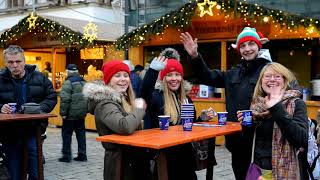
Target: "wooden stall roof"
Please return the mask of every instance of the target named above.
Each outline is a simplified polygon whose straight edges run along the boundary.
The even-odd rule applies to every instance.
[[[92,45],[99,43],[100,44],[104,42],[114,42],[118,38],[124,33],[124,28],[122,24],[100,23],[94,22],[97,29],[96,33],[97,37],[92,43],[87,40],[83,38],[84,32],[84,27],[90,22],[81,20],[51,16],[40,15],[36,15],[37,18],[35,24],[35,28],[30,28],[30,22],[28,19],[33,15],[29,13],[29,15],[22,19],[15,25],[10,28],[0,32],[0,47],[4,47],[26,36],[35,36],[43,34],[47,36],[54,36],[56,41],[60,41],[60,47],[65,46],[70,46],[83,48]]]
[[[267,8],[256,4],[250,4],[243,2],[231,0],[230,1],[218,0],[207,0],[205,5],[201,6],[203,10],[207,11],[207,13],[200,17],[201,9],[197,1],[194,0],[178,9],[162,16],[150,23],[142,26],[129,33],[122,36],[115,42],[118,49],[123,49],[142,45],[153,44],[151,45],[180,43],[179,36],[182,31],[188,31],[198,29],[197,35],[202,36],[199,38],[204,40],[219,39],[235,39],[237,35],[245,26],[256,27],[258,31],[267,31],[267,33],[263,33],[270,39],[281,39],[304,38],[316,38],[320,37],[319,33],[320,27],[320,20],[315,18],[311,18],[279,10]],[[209,32],[216,27],[217,31],[210,34]],[[228,33],[230,34],[225,37],[221,36]],[[216,36],[215,32],[218,33],[220,36]],[[202,27],[198,28],[200,24]]]

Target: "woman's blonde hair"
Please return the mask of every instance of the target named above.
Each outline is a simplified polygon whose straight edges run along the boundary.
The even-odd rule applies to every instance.
[[[186,98],[186,93],[185,91],[183,78],[182,78],[179,89],[177,90],[178,92],[178,97],[176,97],[176,94],[170,90],[168,86],[166,81],[166,77],[162,80],[163,84],[163,89],[164,107],[164,111],[165,115],[170,115],[170,118],[174,125],[175,124],[176,124],[178,120],[179,119],[180,109],[180,105]],[[180,102],[176,102],[177,99]],[[177,108],[179,111],[179,112],[177,112]]]
[[[269,63],[264,66],[260,73],[260,75],[255,87],[253,97],[254,100],[260,96],[262,97],[267,96],[262,88],[262,80],[266,70],[271,68],[274,71],[279,74],[281,74],[284,79],[284,84],[285,90],[287,90],[291,88],[290,85],[291,82],[296,81],[296,78],[294,74],[287,68],[279,63],[274,62],[270,63]]]
[[[131,83],[129,83],[129,85],[125,94],[121,96],[122,98],[122,106],[127,113],[131,113],[135,107],[134,100],[135,100],[135,96]]]

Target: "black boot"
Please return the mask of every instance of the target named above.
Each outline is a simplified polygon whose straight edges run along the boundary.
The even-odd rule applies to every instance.
[[[86,162],[87,160],[87,156],[85,155],[78,155],[78,156],[73,159],[73,160],[78,161]]]
[[[71,162],[71,158],[65,157],[67,156],[63,156],[63,157],[58,159],[58,161],[63,162]]]

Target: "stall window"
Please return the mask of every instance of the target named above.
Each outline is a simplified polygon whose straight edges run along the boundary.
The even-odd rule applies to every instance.
[[[274,62],[278,62],[283,65],[290,69],[294,73],[297,78],[300,85],[306,87],[310,87],[309,83],[312,77],[312,70],[312,66],[316,66],[316,61],[311,61],[316,55],[313,50],[314,44],[315,41],[310,40],[298,39],[291,39],[289,40],[274,40],[270,41],[267,45],[268,49],[270,50],[271,56]]]
[[[236,42],[231,42],[227,42],[227,70],[232,68],[232,67],[237,65],[240,62],[241,58],[240,54],[236,51],[238,50],[233,49],[231,46],[232,43],[234,44]]]

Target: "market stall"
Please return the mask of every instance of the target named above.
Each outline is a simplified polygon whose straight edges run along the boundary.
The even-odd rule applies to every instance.
[[[101,72],[98,71],[106,59],[123,58],[123,51],[116,51],[112,44],[122,30],[122,25],[95,23],[85,21],[63,18],[48,16],[41,16],[34,12],[19,21],[19,23],[3,32],[0,37],[0,54],[9,44],[15,44],[21,46],[25,51],[26,64],[31,64],[36,65],[38,70],[46,75],[51,80],[56,91],[59,94],[60,89],[66,77],[66,64],[77,64],[80,73],[88,81],[101,78]],[[60,98],[58,95],[58,102],[52,113],[58,116],[55,118],[50,118],[49,123],[52,125],[62,125],[62,121],[59,114]],[[86,119],[86,128],[95,130],[95,122],[93,116],[88,115]],[[0,58],[0,66],[5,67],[2,55]]]
[[[203,1],[192,1],[186,4],[182,7],[163,16],[150,23],[140,27],[133,31],[120,37],[116,42],[117,49],[130,49],[129,57],[143,65],[153,57],[158,55],[165,47],[174,47],[180,54],[181,60],[185,73],[185,78],[196,84],[198,83],[191,69],[189,58],[180,41],[180,32],[189,32],[194,38],[198,38],[198,49],[209,67],[226,70],[237,64],[240,60],[239,55],[231,48],[231,44],[235,42],[237,35],[241,32],[244,27],[249,26],[254,27],[271,41],[264,48],[268,48],[274,61],[283,64],[292,70],[296,75],[301,86],[308,90],[312,88],[310,81],[318,74],[320,74],[319,32],[320,28],[320,20],[306,17],[274,9],[265,8],[256,4],[248,4],[242,1],[205,0]],[[225,111],[225,101],[222,89],[212,97],[200,98],[198,93],[193,98],[198,113],[205,108],[212,107],[218,111]],[[316,113],[320,106],[320,101],[310,101],[316,98],[311,91],[305,99],[307,104],[309,117],[316,118]]]

